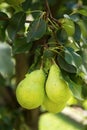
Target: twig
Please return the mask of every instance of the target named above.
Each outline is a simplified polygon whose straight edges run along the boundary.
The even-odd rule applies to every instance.
[[[47,17],[48,17],[52,20],[57,23],[59,27],[61,27],[61,23],[56,19],[53,17],[48,3],[48,0],[45,0],[45,2],[47,13]]]
[[[48,3],[48,0],[45,0],[46,9],[48,16],[48,17],[52,18],[52,14]]]
[[[7,17],[0,17],[0,21],[9,21],[9,18]]]

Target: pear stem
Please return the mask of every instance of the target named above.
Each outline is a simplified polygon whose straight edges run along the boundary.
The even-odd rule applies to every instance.
[[[40,69],[43,69],[43,58],[42,56],[41,66],[40,64]]]
[[[55,64],[57,63],[55,61],[52,57],[52,63]]]

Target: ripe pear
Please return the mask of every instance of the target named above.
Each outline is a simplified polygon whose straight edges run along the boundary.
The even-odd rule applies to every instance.
[[[55,103],[46,96],[45,97],[42,107],[43,105],[43,109],[44,108],[48,111],[52,113],[58,113],[62,111],[66,105],[66,103],[61,101],[60,101],[57,103]]]
[[[27,109],[33,109],[39,107],[43,102],[45,93],[44,88],[45,79],[45,75],[42,69],[38,70],[36,70],[32,72],[29,74],[27,74],[25,79],[20,82],[16,90],[16,96],[18,101],[21,106]]]
[[[68,84],[63,78],[61,72],[59,68],[56,64],[53,64],[50,69],[48,77],[46,84],[46,91],[47,95],[49,98],[49,99],[58,104],[58,103],[63,102],[65,103],[66,102],[70,99],[71,95],[71,92],[69,88]]]

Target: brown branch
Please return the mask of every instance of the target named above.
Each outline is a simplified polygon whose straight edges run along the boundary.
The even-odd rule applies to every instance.
[[[52,16],[51,10],[49,6],[48,0],[45,0],[46,10],[47,14],[47,18],[48,17],[52,20],[57,23],[59,27],[61,27],[61,23],[56,19]]]
[[[9,18],[7,17],[0,17],[0,21],[9,21]]]
[[[46,10],[46,11],[48,15],[48,17],[52,18],[52,16],[50,8],[48,2],[48,0],[45,0]]]

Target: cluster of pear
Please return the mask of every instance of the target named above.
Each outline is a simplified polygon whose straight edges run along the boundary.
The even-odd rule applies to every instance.
[[[60,68],[55,64],[53,64],[50,68],[49,73],[47,79],[46,78],[45,74],[43,70],[44,69],[35,70],[30,73],[26,75],[25,79],[20,82],[17,87],[16,92],[16,96],[18,101],[21,106],[27,109],[33,109],[39,107],[40,105],[44,107],[47,111],[55,113],[57,113],[63,110],[63,109],[66,105],[67,101],[70,99],[71,95],[72,95],[68,85],[64,79],[63,78],[61,74]]]

